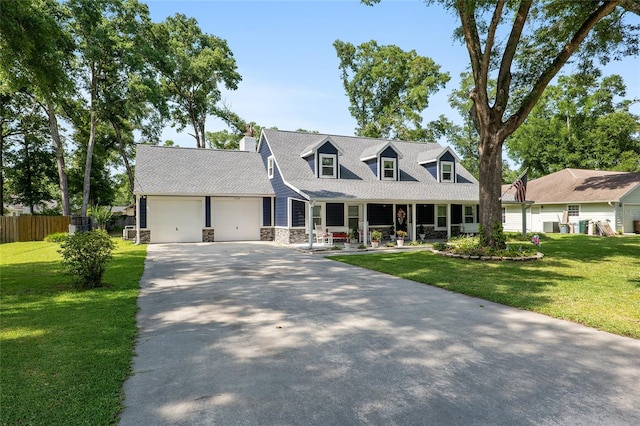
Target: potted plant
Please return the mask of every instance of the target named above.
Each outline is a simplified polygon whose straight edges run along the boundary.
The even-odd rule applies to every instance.
[[[390,234],[390,238],[392,241],[395,237],[395,227],[393,226],[391,226],[389,230]]]
[[[424,226],[421,223],[419,226],[418,224],[417,232],[419,236],[420,240],[424,241],[426,233]]]
[[[353,228],[350,233],[351,243],[353,244],[357,244],[359,241],[360,233],[358,229],[357,228]]]
[[[396,231],[397,242],[397,246],[402,247],[404,244],[404,238],[408,236],[408,234],[407,232],[402,230],[397,230],[399,231]]]
[[[375,230],[371,232],[371,238],[372,246],[373,248],[377,248],[382,237],[382,232],[378,230]]]

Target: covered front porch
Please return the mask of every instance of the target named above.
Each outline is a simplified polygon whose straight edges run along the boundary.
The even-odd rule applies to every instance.
[[[396,240],[396,231],[403,231],[407,233],[405,240],[441,240],[464,233],[478,233],[478,205],[448,202],[400,201],[386,201],[322,200],[318,199],[309,201],[291,200],[291,226],[289,231],[291,243],[328,244],[328,239],[320,240],[318,233],[331,234],[331,243],[341,243],[352,239],[355,234],[357,243],[367,244],[371,243],[371,232],[380,230],[382,242]]]

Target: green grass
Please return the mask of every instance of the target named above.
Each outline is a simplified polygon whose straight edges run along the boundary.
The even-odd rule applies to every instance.
[[[578,235],[558,235],[544,241],[539,250],[546,255],[542,260],[525,262],[503,261],[486,262],[442,257],[429,252],[382,253],[370,255],[331,256],[336,260],[461,293],[575,322],[617,334],[640,339],[640,236],[601,238]]]
[[[131,366],[133,343],[136,330],[135,317],[139,281],[143,272],[146,247],[114,239],[118,246],[103,278],[104,287],[86,291],[74,290],[71,278],[63,273],[57,243],[39,242],[0,244],[0,424],[18,425],[23,424],[80,424],[95,425],[112,424],[117,421],[122,401],[121,385],[128,376]]]

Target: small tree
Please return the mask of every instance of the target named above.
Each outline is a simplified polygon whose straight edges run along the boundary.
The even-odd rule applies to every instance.
[[[93,219],[97,224],[99,229],[105,232],[107,223],[111,220],[113,215],[110,208],[108,208],[105,206],[100,206],[96,205],[91,207],[89,211],[89,216],[93,218]]]
[[[102,286],[102,277],[107,264],[112,258],[112,252],[115,247],[113,242],[106,232],[100,231],[80,232],[75,233],[62,243],[59,252],[62,256],[63,260],[63,264],[68,273],[72,275],[78,288],[88,289]]]

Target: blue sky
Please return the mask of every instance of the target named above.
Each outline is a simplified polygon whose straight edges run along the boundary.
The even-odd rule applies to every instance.
[[[444,114],[456,122],[461,118],[447,104],[448,94],[459,85],[459,75],[468,65],[467,49],[451,37],[458,22],[455,16],[439,7],[428,7],[419,0],[385,0],[371,8],[355,0],[225,1],[211,0],[189,1],[165,0],[147,0],[152,19],[158,22],[175,13],[182,13],[195,18],[204,32],[226,39],[234,55],[242,79],[237,90],[224,92],[224,99],[228,106],[246,120],[268,127],[275,126],[283,130],[308,129],[327,134],[353,135],[355,123],[348,110],[349,104],[341,81],[337,57],[332,44],[337,39],[357,45],[373,39],[380,44],[394,44],[407,51],[414,49],[418,54],[430,57],[452,76],[447,86],[429,99],[429,106],[423,113],[424,123]],[[626,98],[640,98],[640,59],[635,57],[607,66],[606,74],[616,73],[623,76],[628,89]],[[186,131],[178,133],[173,129],[167,129],[162,136],[184,147],[195,146],[194,140]],[[207,131],[222,130],[225,126],[214,118],[207,121]]]

